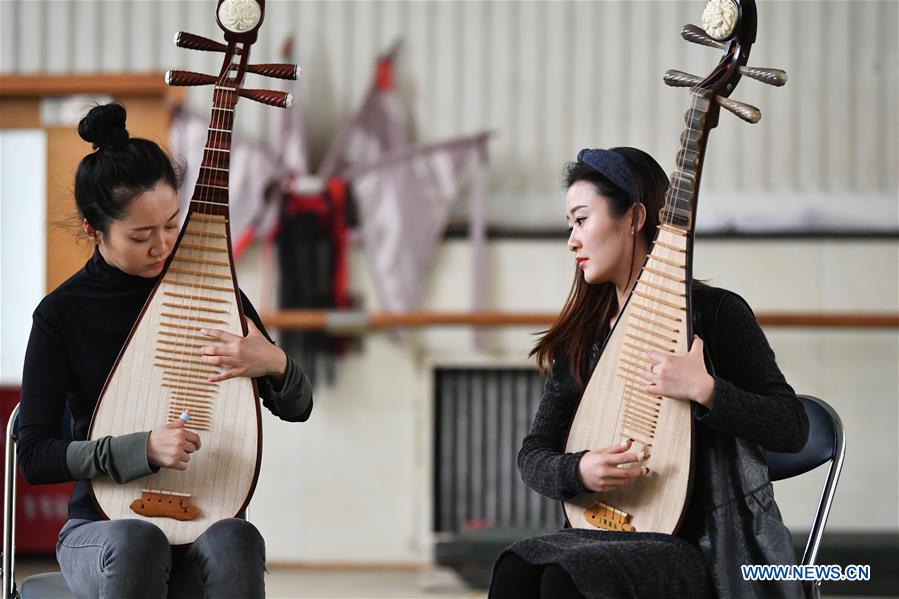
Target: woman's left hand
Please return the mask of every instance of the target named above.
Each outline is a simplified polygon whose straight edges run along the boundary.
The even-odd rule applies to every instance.
[[[217,375],[207,378],[211,382],[218,382],[237,377],[251,377],[272,376],[278,378],[285,374],[287,364],[285,352],[267,340],[250,319],[246,318],[248,333],[246,337],[236,335],[217,329],[201,329],[201,334],[220,343],[201,347],[201,361],[208,364],[222,367],[224,370]]]
[[[698,336],[694,336],[692,347],[688,353],[677,355],[653,351],[648,352],[647,356],[652,365],[644,370],[644,377],[651,382],[646,389],[647,393],[683,400],[692,400],[710,409],[713,397],[714,380],[706,369],[703,351],[703,342]]]

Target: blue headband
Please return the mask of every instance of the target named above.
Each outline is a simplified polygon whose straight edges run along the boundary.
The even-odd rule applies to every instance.
[[[592,167],[618,187],[627,193],[629,197],[634,198],[628,164],[624,157],[614,151],[605,149],[582,149],[577,156],[577,161]]]

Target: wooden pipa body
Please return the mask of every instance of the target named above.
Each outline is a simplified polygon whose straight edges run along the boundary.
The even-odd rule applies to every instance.
[[[645,449],[651,454],[649,475],[637,478],[625,487],[611,492],[582,494],[565,503],[566,514],[572,527],[591,528],[607,528],[590,521],[598,502],[628,515],[630,524],[636,531],[673,532],[679,523],[688,492],[690,479],[692,418],[690,403],[646,394],[642,372],[649,363],[644,355],[649,351],[683,353],[687,351],[690,332],[689,313],[689,238],[682,230],[663,226],[638,280],[606,342],[601,356],[584,392],[570,430],[566,447],[567,452],[605,448],[633,438],[632,453]]]
[[[106,478],[94,479],[91,484],[97,505],[109,519],[132,518],[148,519],[161,528],[173,545],[190,543],[217,520],[236,516],[248,504],[257,479],[261,456],[261,432],[259,404],[253,380],[242,377],[211,384],[205,380],[218,369],[199,361],[199,346],[212,344],[199,333],[200,328],[215,328],[239,335],[244,335],[243,316],[231,260],[226,217],[191,212],[165,271],[143,310],[106,383],[92,421],[89,439],[153,429],[178,418],[185,409],[191,414],[186,426],[200,435],[202,448],[191,455],[188,470],[161,469],[158,473],[121,486]],[[141,516],[131,509],[132,502],[141,498],[144,491],[171,496],[173,502],[183,501],[182,496],[189,496],[188,503],[199,511],[192,520]]]
[[[233,261],[228,208],[229,160],[235,107],[239,96],[282,108],[290,105],[290,93],[241,87],[246,72],[286,79],[296,79],[297,66],[285,64],[250,65],[249,53],[263,19],[264,0],[219,0],[215,17],[228,44],[181,32],[175,38],[179,47],[225,54],[219,76],[183,71],[168,71],[165,81],[171,85],[214,85],[212,114],[199,175],[184,225],[174,248],[106,382],[94,414],[89,439],[152,430],[189,413],[185,427],[199,433],[202,448],[192,454],[186,472],[168,469],[121,486],[104,477],[92,480],[92,491],[99,510],[110,519],[146,518],[162,529],[173,546],[192,542],[214,522],[238,515],[248,504],[256,484],[261,460],[261,420],[257,388],[251,378],[234,378],[213,384],[206,379],[220,370],[199,360],[201,347],[219,343],[199,332],[208,327],[239,335],[247,334]]]

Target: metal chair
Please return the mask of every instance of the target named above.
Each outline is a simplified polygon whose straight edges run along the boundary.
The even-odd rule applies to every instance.
[[[2,562],[3,599],[34,599],[45,598],[64,599],[74,597],[67,585],[61,572],[44,573],[30,576],[22,584],[21,589],[17,590],[15,582],[15,512],[16,490],[16,436],[18,428],[18,413],[18,404],[11,413],[6,432],[6,459],[4,473],[4,532]],[[63,425],[62,430],[71,437],[71,427]],[[67,418],[71,424],[71,416],[67,415]]]
[[[775,481],[793,477],[811,471],[826,462],[830,463],[822,493],[800,565],[814,565],[843,465],[846,449],[845,431],[839,415],[824,401],[811,396],[799,395],[798,399],[802,402],[809,419],[809,437],[803,449],[797,453],[765,452],[771,481]],[[820,581],[809,582],[804,586],[807,596],[817,599],[820,595]]]

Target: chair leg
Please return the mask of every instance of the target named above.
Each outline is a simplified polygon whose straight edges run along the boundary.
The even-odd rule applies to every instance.
[[[809,588],[808,596],[812,599],[820,599],[820,589],[821,585],[820,581],[814,581],[810,583]]]

